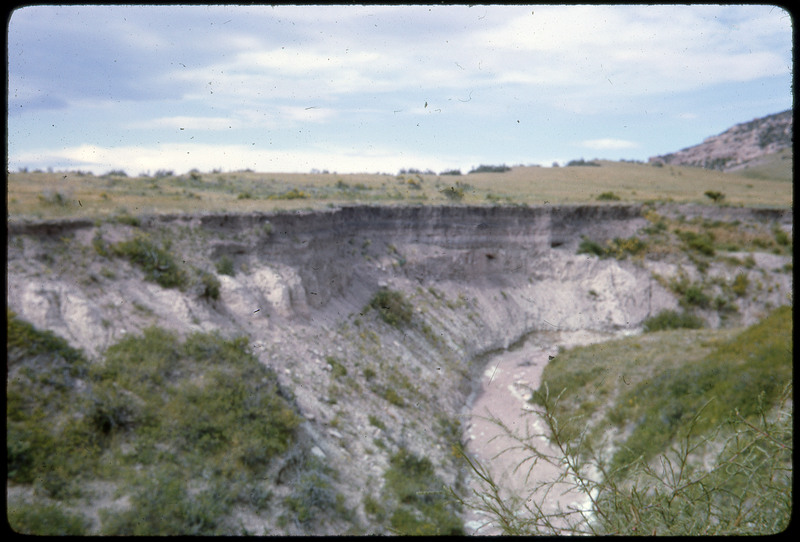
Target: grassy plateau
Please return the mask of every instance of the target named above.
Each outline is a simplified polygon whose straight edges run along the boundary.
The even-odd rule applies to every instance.
[[[658,167],[643,163],[596,160],[572,166],[556,167],[517,166],[503,171],[485,171],[461,174],[410,173],[390,174],[281,173],[231,172],[191,172],[179,175],[163,171],[151,176],[130,176],[114,171],[99,176],[78,172],[9,172],[7,191],[8,213],[10,218],[97,217],[130,214],[263,211],[319,208],[349,204],[423,204],[438,205],[458,203],[475,205],[512,204],[521,205],[564,204],[613,201],[632,202],[667,201],[682,203],[711,203],[709,193],[722,195],[718,203],[739,206],[791,206],[793,190],[791,171],[784,170],[791,160],[776,160],[774,167],[764,166],[734,174],[693,167],[665,166]]]

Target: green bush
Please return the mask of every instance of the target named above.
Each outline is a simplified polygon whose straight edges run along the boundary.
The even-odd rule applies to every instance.
[[[336,508],[337,500],[337,493],[333,488],[331,478],[322,471],[312,471],[301,476],[299,481],[294,484],[292,493],[283,500],[290,510],[294,512],[299,522],[307,524],[313,521],[319,522],[319,515]]]
[[[778,245],[783,246],[787,246],[791,244],[791,240],[788,234],[777,226],[774,230],[775,241]]]
[[[594,161],[587,161],[582,158],[580,159],[574,159],[569,161],[565,166],[587,166],[598,167],[602,164]]]
[[[413,313],[413,308],[401,292],[382,288],[375,293],[368,304],[367,310],[371,308],[377,310],[383,320],[390,325],[397,327],[410,324]]]
[[[489,165],[481,165],[476,168],[472,169],[469,173],[488,173],[486,172],[495,173],[503,173],[511,170],[511,168],[504,164],[499,166]]]
[[[604,192],[598,195],[597,198],[598,201],[619,201],[621,198],[613,192],[607,191],[609,192]]]
[[[704,327],[705,323],[703,319],[697,316],[685,312],[681,313],[673,310],[665,310],[652,317],[645,319],[643,323],[643,328],[645,332],[652,332],[670,329],[677,329],[681,328],[692,329],[698,329]]]
[[[732,283],[731,287],[733,291],[738,297],[742,297],[746,295],[747,290],[749,286],[749,279],[747,273],[742,272],[737,274]]]
[[[637,237],[623,238],[615,238],[604,246],[583,236],[583,238],[578,247],[577,254],[590,254],[595,255],[601,258],[613,257],[617,259],[624,259],[629,255],[638,255],[646,251],[647,247],[646,243]]]
[[[29,323],[18,318],[15,312],[7,308],[7,352],[9,365],[25,357],[43,354],[59,357],[75,368],[85,367],[86,361],[82,352],[70,346],[67,341],[48,330],[39,330]]]
[[[173,259],[168,246],[159,246],[154,243],[148,234],[138,233],[131,240],[119,242],[111,246],[111,253],[117,256],[126,258],[144,271],[146,279],[157,283],[165,288],[184,288],[188,282],[187,272]]]
[[[455,186],[451,186],[444,189],[440,190],[440,192],[449,199],[453,201],[461,201],[464,196],[464,188],[456,184]]]
[[[216,264],[216,269],[218,273],[230,276],[235,276],[235,269],[233,260],[227,255],[223,255],[220,259]]]
[[[709,307],[712,299],[705,293],[701,284],[694,283],[689,285],[680,301],[683,306],[693,306],[705,309]]]
[[[603,246],[596,242],[584,237],[580,243],[576,254],[588,254],[595,255],[602,258],[606,256],[606,250]]]
[[[700,253],[708,256],[712,256],[715,254],[714,243],[714,235],[710,232],[706,232],[699,234],[691,231],[679,230],[675,233],[683,240],[687,247]]]
[[[400,535],[464,535],[463,526],[457,514],[458,510],[448,496],[429,459],[419,457],[402,448],[390,458],[390,466],[384,475],[385,482],[384,495],[397,503],[390,519],[391,529]]]
[[[85,517],[62,510],[57,504],[39,504],[23,503],[7,506],[7,516],[9,525],[14,532],[25,535],[42,536],[84,536],[88,534],[89,522]]]
[[[623,259],[629,255],[638,255],[646,251],[647,247],[646,243],[637,237],[631,237],[629,238],[614,238],[606,250],[606,254],[613,256],[618,259]]]
[[[189,494],[186,481],[178,470],[173,468],[161,468],[153,472],[140,475],[134,482],[136,488],[131,496],[131,508],[117,513],[107,509],[100,510],[101,527],[102,534],[112,536],[138,536],[219,535],[225,533],[224,516],[229,512],[231,505],[230,500],[224,496],[223,488],[207,489],[193,495]]]
[[[60,501],[80,497],[88,481],[109,478],[135,490],[130,495],[133,508],[123,513],[102,512],[104,534],[212,534],[231,531],[221,520],[230,510],[230,500],[254,490],[275,457],[289,450],[301,419],[278,388],[277,377],[250,352],[247,338],[224,339],[219,334],[194,333],[181,342],[174,333],[152,326],[139,335],[131,334],[107,349],[99,363],[87,364],[82,355],[53,334],[36,330],[9,311],[8,328],[10,378],[7,387],[7,470],[9,483],[33,485],[35,493]],[[199,493],[188,492],[188,480],[201,480],[208,487]],[[243,472],[251,482],[239,482]]]
[[[218,278],[214,274],[204,271],[199,271],[200,278],[199,279],[201,288],[200,295],[201,297],[215,300],[219,299],[220,295],[221,284]]]

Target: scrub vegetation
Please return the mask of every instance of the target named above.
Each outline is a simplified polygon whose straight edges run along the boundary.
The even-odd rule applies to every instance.
[[[297,426],[302,420],[278,387],[276,377],[249,352],[246,338],[226,339],[215,334],[196,333],[183,340],[160,328],[147,328],[141,336],[129,336],[110,347],[99,363],[89,363],[84,355],[50,332],[40,331],[8,312],[9,361],[7,438],[8,483],[33,487],[34,501],[13,509],[9,516],[12,529],[29,534],[99,534],[118,535],[227,534],[238,532],[229,517],[234,506],[253,505],[253,495],[258,495],[272,462],[291,448]],[[130,505],[122,510],[111,507],[99,511],[101,525],[90,528],[88,519],[71,510],[77,499],[91,497],[91,482],[106,481],[117,487],[116,498],[126,498]],[[268,495],[261,496],[259,507],[270,501]]]

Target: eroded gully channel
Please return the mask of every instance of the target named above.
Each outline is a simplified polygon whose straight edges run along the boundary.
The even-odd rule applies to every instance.
[[[254,269],[295,273],[285,286],[287,304],[273,307],[273,319],[280,323],[280,308],[289,315],[335,313],[339,305],[352,311],[366,304],[368,294],[386,282],[410,295],[418,288],[435,288],[454,300],[463,289],[474,299],[475,318],[464,318],[465,308],[440,313],[441,332],[464,341],[463,356],[479,355],[480,379],[463,412],[467,451],[488,467],[500,486],[543,506],[545,513],[568,508],[588,509],[587,496],[571,491],[569,483],[554,487],[546,494],[533,488],[558,477],[561,470],[540,461],[529,471],[528,454],[511,451],[497,455],[514,444],[490,418],[495,417],[515,432],[547,433],[537,423],[527,398],[539,387],[543,369],[560,348],[596,343],[636,331],[643,319],[663,309],[677,306],[674,297],[658,285],[647,268],[575,255],[580,236],[586,234],[597,240],[630,236],[647,223],[639,206],[567,206],[558,208],[353,208],[307,214],[182,217],[161,220],[185,221],[213,235],[201,257],[214,261],[225,255],[244,262]],[[222,313],[208,312],[208,324],[246,329],[253,313],[249,302],[238,306],[226,283],[238,284],[248,301],[263,295],[265,308],[274,296],[250,278],[225,279]],[[489,518],[470,512],[465,519],[468,534],[501,534]],[[368,244],[386,260],[357,258],[339,261],[342,256]],[[16,228],[34,237],[48,236],[47,224]],[[545,454],[558,455],[544,436],[535,438],[534,445]],[[249,241],[227,239],[248,232],[263,232]],[[403,253],[404,265],[390,265],[398,253]],[[392,244],[392,255],[375,247]],[[63,235],[64,226],[57,223],[53,235]],[[72,226],[90,231],[91,224],[76,223]],[[668,276],[674,270],[661,266],[657,271]],[[198,315],[205,306],[193,302]],[[20,311],[31,303],[19,303]]]
[[[554,517],[560,511],[584,511],[587,515],[591,515],[591,504],[587,496],[566,480],[553,484],[564,473],[562,469],[546,461],[532,462],[530,452],[519,447],[520,443],[501,428],[501,424],[518,436],[533,435],[524,441],[543,454],[552,457],[560,457],[560,452],[546,437],[547,431],[537,413],[538,407],[529,402],[533,392],[539,388],[543,371],[550,359],[558,353],[560,347],[566,348],[610,340],[627,333],[604,333],[584,330],[567,332],[550,331],[534,332],[527,335],[511,348],[487,356],[485,368],[480,378],[480,385],[469,401],[466,416],[468,423],[465,429],[466,451],[486,468],[505,495],[523,498],[531,508],[539,508],[544,515],[552,515],[552,522],[557,527],[566,527],[565,523]],[[465,527],[470,535],[498,535],[503,533],[491,517],[475,510],[469,510],[465,517]],[[486,489],[473,474],[469,483],[473,490],[482,492]]]

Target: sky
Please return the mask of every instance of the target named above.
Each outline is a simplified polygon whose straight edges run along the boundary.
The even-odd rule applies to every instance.
[[[468,171],[480,165],[562,165],[573,159],[641,160],[690,147],[739,123],[792,108],[793,28],[790,12],[771,5],[304,5],[32,5],[11,11],[7,20],[7,169],[106,172],[123,169],[130,175],[191,171],[396,173],[401,169]]]

